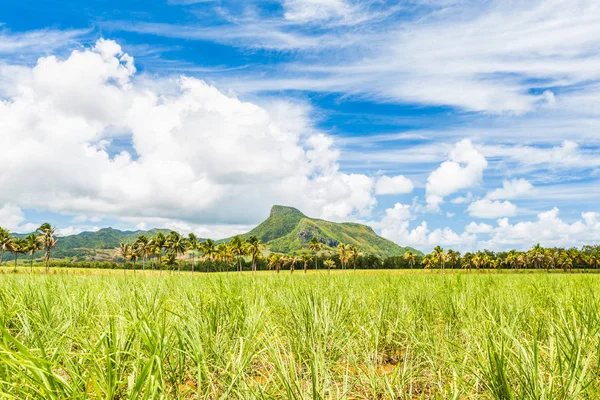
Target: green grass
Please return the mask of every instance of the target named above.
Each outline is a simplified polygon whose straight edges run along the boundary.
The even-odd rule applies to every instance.
[[[600,306],[600,274],[487,274],[371,271],[310,274],[219,274],[146,275],[118,272],[64,270],[48,275],[36,274],[0,274],[0,397],[21,399],[28,398],[153,398],[241,398],[453,399],[552,399],[599,398]]]

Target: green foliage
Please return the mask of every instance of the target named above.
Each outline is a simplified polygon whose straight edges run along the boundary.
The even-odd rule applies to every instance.
[[[293,207],[273,206],[269,218],[242,237],[246,238],[253,236],[258,237],[270,251],[285,253],[297,253],[304,249],[308,249],[310,240],[315,237],[324,244],[324,250],[334,252],[339,243],[356,246],[362,253],[376,255],[382,257],[399,256],[410,250],[421,255],[419,251],[406,247],[401,247],[394,243],[377,235],[371,228],[365,225],[354,223],[336,223],[318,219],[309,218]]]
[[[600,397],[598,337],[600,298],[595,294],[600,283],[599,274],[509,274],[373,273],[341,274],[337,271],[331,274],[195,275],[66,275],[6,274],[0,281],[0,392],[3,398],[39,399],[254,399],[344,399],[595,399]]]
[[[121,243],[126,243],[133,244],[139,236],[152,236],[160,231],[168,235],[169,230],[159,229],[155,229],[148,231],[122,231],[111,228],[104,228],[94,232],[83,232],[79,234],[59,238],[57,242],[56,251],[69,256],[69,251],[75,250],[74,253],[79,249],[114,249],[119,247]]]

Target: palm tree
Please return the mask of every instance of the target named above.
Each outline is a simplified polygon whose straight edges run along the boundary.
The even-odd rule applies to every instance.
[[[588,256],[587,261],[588,265],[592,268],[600,268],[600,256],[598,253],[594,252]]]
[[[528,257],[529,259],[536,269],[540,269],[544,264],[545,256],[543,247],[539,244],[537,244],[531,248],[528,253]]]
[[[135,242],[131,247],[131,252],[130,259],[133,263],[133,267],[134,275],[136,274],[136,262],[139,260],[140,256],[139,250],[135,244]]]
[[[138,254],[142,257],[142,265],[144,271],[145,269],[145,265],[147,259],[151,253],[151,247],[150,240],[144,235],[140,235],[136,240],[134,244]]]
[[[222,263],[224,263],[229,264],[229,263],[234,261],[235,259],[234,255],[231,249],[227,244],[224,243],[220,243],[216,248],[216,258]]]
[[[245,249],[246,249],[244,241],[241,236],[237,235],[232,238],[229,244],[231,250],[236,258],[237,263],[237,267],[240,274],[242,273],[241,257],[245,254]]]
[[[324,263],[325,267],[327,267],[328,273],[329,275],[332,268],[336,268],[336,266],[335,262],[331,259],[327,259]]]
[[[165,255],[163,262],[164,262],[164,266],[170,271],[175,264],[177,260],[176,261],[176,257],[175,253],[171,252],[167,252]]]
[[[508,252],[506,259],[506,264],[510,266],[511,268],[516,269],[516,268],[518,265],[518,254],[516,250],[512,250]]]
[[[424,256],[421,262],[424,267],[424,269],[430,269],[435,266],[435,261],[432,255],[430,254],[428,254]]]
[[[478,272],[481,266],[483,266],[485,262],[483,253],[481,252],[477,252],[472,258],[472,262]]]
[[[120,246],[118,250],[116,255],[122,257],[124,261],[123,267],[124,273],[125,275],[126,271],[126,265],[127,261],[131,259],[132,253],[132,248],[131,244],[127,243],[120,243]]]
[[[256,261],[262,256],[261,249],[261,242],[259,238],[255,236],[251,236],[246,243],[246,254],[251,255],[252,269],[253,273],[257,272],[256,271]]]
[[[154,237],[152,238],[150,242],[152,246],[154,254],[157,256],[159,269],[163,270],[162,269],[162,261],[163,251],[166,247],[166,236],[162,231],[158,231]]]
[[[17,271],[18,255],[20,254],[24,254],[27,252],[26,241],[22,239],[14,237],[9,241],[8,247],[9,251],[10,251],[14,254],[15,258],[14,269],[15,273]]]
[[[165,242],[166,248],[175,256],[175,260],[177,260],[177,257],[183,255],[187,250],[187,243],[185,238],[177,232],[171,231],[168,236]],[[181,265],[178,261],[178,273],[180,273]]]
[[[215,242],[211,239],[207,239],[203,242],[202,242],[200,247],[203,254],[203,258],[209,260],[214,261],[216,254],[216,247]]]
[[[205,241],[200,244],[200,250],[202,251],[204,260],[209,260],[211,263],[211,267],[212,269],[212,264],[215,260],[216,254],[216,247],[215,242],[211,239],[206,239]],[[208,272],[208,267],[207,270]]]
[[[468,269],[470,273],[472,269],[472,268],[474,264],[474,259],[473,261],[474,256],[472,253],[468,252],[462,257],[461,263],[461,267],[464,269]]]
[[[2,264],[3,260],[5,251],[8,250],[8,245],[10,241],[10,232],[4,228],[0,227],[0,267]]]
[[[460,253],[451,249],[449,249],[446,253],[446,260],[451,266],[453,268],[458,264],[460,264]]]
[[[564,251],[560,253],[558,260],[558,264],[563,268],[564,272],[566,272],[573,267],[573,260],[568,252]]]
[[[315,254],[314,259],[315,257],[315,270],[318,270],[318,253],[323,247],[323,243],[318,240],[316,236],[313,236],[310,242],[309,243],[309,248],[311,252],[312,250]]]
[[[354,273],[356,273],[356,264],[358,259],[362,254],[357,247],[353,245],[354,246],[350,246],[349,252],[350,256],[353,262],[353,265]]]
[[[406,251],[403,257],[405,261],[407,261],[411,269],[413,268],[416,260],[416,256],[413,252],[409,250],[410,251]]]
[[[294,272],[296,263],[297,263],[303,260],[301,258],[300,256],[290,255],[286,257],[286,262],[290,267],[290,273],[292,273]]]
[[[544,252],[544,264],[547,270],[551,267],[553,268],[551,269],[555,269],[558,254],[555,251],[551,249],[545,249]]]
[[[187,240],[188,250],[191,251],[192,257],[192,274],[194,271],[196,250],[200,249],[199,248],[200,242],[196,235],[194,233],[190,233],[188,236]]]
[[[30,233],[25,239],[25,245],[27,252],[31,255],[30,262],[30,272],[32,272],[32,269],[35,252],[41,249],[42,244],[40,236],[34,233]]]
[[[268,262],[267,267],[270,270],[274,268],[277,273],[281,272],[280,271],[281,264],[283,260],[283,258],[281,254],[277,253],[270,253],[267,258]]]
[[[308,253],[304,253],[300,256],[302,263],[303,261],[303,269],[305,274],[307,273],[308,265],[310,262],[312,258],[312,256]]]
[[[435,260],[436,264],[441,267],[442,270],[446,269],[445,268],[446,256],[445,251],[439,245],[434,248],[432,255]]]
[[[348,260],[348,254],[349,246],[345,244],[341,243],[339,243],[337,247],[339,251],[339,256],[342,269],[345,269],[346,264]]]
[[[56,227],[51,226],[49,223],[44,223],[36,230],[41,237],[42,245],[44,252],[44,260],[46,268],[46,272],[50,271],[49,270],[49,264],[51,256],[51,250],[55,247],[57,242],[56,235]]]

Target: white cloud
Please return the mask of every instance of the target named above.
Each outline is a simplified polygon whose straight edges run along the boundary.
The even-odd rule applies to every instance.
[[[600,78],[600,57],[595,50],[600,46],[600,10],[594,2],[587,0],[536,0],[516,3],[493,0],[482,2],[432,2],[410,2],[410,12],[394,19],[374,19],[367,29],[357,30],[350,46],[342,40],[332,47],[326,40],[314,40],[315,45],[302,48],[314,52],[333,47],[337,57],[325,57],[320,62],[311,57],[308,62],[285,65],[266,79],[249,74],[241,78],[248,90],[279,90],[290,89],[340,92],[376,96],[383,99],[430,105],[447,105],[468,110],[505,115],[523,115],[531,111],[560,109],[562,96],[570,98],[570,94],[556,94],[547,89],[541,92],[532,90],[541,87],[589,87]],[[286,15],[310,22],[326,19],[348,19],[345,15],[360,16],[368,14],[368,7],[360,7],[358,12],[352,11],[352,3],[342,0],[289,0],[285,4],[295,6]],[[298,42],[306,40],[304,29],[286,34],[296,37]],[[408,5],[402,1],[396,10],[405,11]],[[260,36],[255,42],[262,43]]]
[[[33,231],[39,226],[31,223],[26,223],[26,219],[24,214],[20,207],[9,203],[4,203],[0,209],[0,227],[7,229],[12,232],[23,233],[28,233]]]
[[[46,29],[17,33],[13,33],[2,29],[0,24],[0,54],[8,55],[17,53],[21,58],[24,54],[31,53],[46,53],[67,46],[75,45],[78,39],[90,31],[84,30],[60,30]]]
[[[67,227],[59,227],[56,232],[58,236],[65,236],[76,235],[83,232],[95,232],[99,230],[100,230],[100,228],[95,226],[93,227],[85,227],[87,228],[69,226]]]
[[[533,191],[533,185],[525,179],[521,178],[520,179],[504,180],[503,183],[503,187],[494,190],[490,192],[486,195],[487,198],[492,200],[505,199],[514,199],[522,196],[528,194]]]
[[[335,19],[347,23],[356,23],[365,19],[365,15],[360,13],[361,9],[357,6],[351,4],[346,0],[286,0],[283,2],[285,9],[284,17],[288,20],[297,23],[312,23],[319,21]]]
[[[458,196],[454,198],[450,201],[450,203],[455,204],[464,204],[472,202],[473,196],[471,192],[468,192],[466,196]]]
[[[429,175],[426,186],[426,198],[427,204],[430,210],[439,210],[439,206],[443,203],[444,197],[454,193],[459,190],[471,188],[481,182],[484,170],[487,166],[486,158],[476,149],[473,146],[470,140],[464,139],[456,144],[454,148],[450,153],[448,160],[444,162],[435,170]]]
[[[581,214],[581,219],[568,223],[559,218],[559,209],[555,207],[551,210],[539,213],[536,220],[520,222],[512,224],[505,218],[499,220],[492,233],[491,239],[480,243],[479,246],[494,249],[503,249],[515,247],[525,249],[537,243],[547,246],[569,247],[574,246],[578,247],[587,244],[600,243],[600,219],[598,214],[594,212],[585,212]]]
[[[492,232],[494,228],[490,224],[472,222],[470,224],[465,227],[465,231],[469,233],[475,234],[488,233]]]
[[[161,218],[193,224],[251,223],[266,215],[270,206],[275,203],[293,205],[316,217],[344,219],[368,215],[375,204],[375,178],[359,174],[346,174],[339,171],[338,154],[331,139],[313,130],[307,105],[275,100],[259,106],[225,94],[200,80],[187,77],[160,79],[136,78],[134,61],[114,41],[100,40],[93,49],[74,51],[66,60],[52,56],[41,58],[33,68],[20,67],[17,75],[1,69],[7,100],[0,102],[0,118],[3,122],[3,133],[0,137],[0,167],[5,172],[0,180],[0,203],[10,201],[22,207],[79,214],[137,218]],[[133,147],[115,153],[110,150],[111,140],[128,135]]]
[[[447,227],[431,231],[428,226],[426,221],[422,221],[419,225],[410,230],[410,221],[413,217],[411,210],[411,206],[398,203],[393,208],[388,208],[384,217],[380,221],[369,223],[375,228],[380,230],[382,236],[391,240],[402,246],[413,246],[422,250],[429,249],[437,245],[448,246],[454,246],[459,249],[472,247],[476,240],[476,236],[466,232],[459,234],[455,233],[451,228]]]
[[[508,201],[500,201],[485,199],[481,199],[471,203],[467,209],[470,216],[481,218],[493,219],[501,217],[513,216],[516,215],[517,207],[512,203]]]
[[[386,216],[379,222],[371,224],[380,230],[383,236],[403,246],[409,245],[428,251],[436,245],[450,246],[461,251],[472,251],[478,249],[505,250],[510,249],[525,250],[537,243],[550,247],[580,247],[586,244],[595,244],[600,243],[600,214],[593,212],[585,212],[581,214],[581,218],[570,223],[559,218],[559,211],[556,207],[548,211],[539,213],[536,220],[510,223],[508,218],[500,218],[495,226],[489,224],[472,222],[466,226],[462,233],[457,233],[448,227],[430,230],[426,222],[422,221],[419,225],[412,229],[406,215],[399,213],[396,208],[386,210]],[[485,235],[489,239],[481,240],[480,235]]]
[[[413,192],[414,186],[411,180],[401,175],[393,177],[385,176],[385,175],[378,178],[375,188],[375,193],[379,195],[404,194]]]

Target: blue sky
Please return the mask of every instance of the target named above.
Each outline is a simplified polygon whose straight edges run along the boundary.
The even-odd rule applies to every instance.
[[[600,92],[600,7],[593,1],[537,0],[529,2],[437,0],[282,0],[260,1],[179,0],[143,1],[44,1],[3,2],[0,8],[0,118],[5,122],[0,129],[0,225],[23,232],[48,219],[68,234],[110,226],[126,229],[165,227],[217,238],[244,231],[266,217],[272,204],[292,204],[311,216],[341,221],[362,221],[397,243],[427,250],[438,244],[460,250],[526,248],[537,242],[547,245],[574,246],[600,241],[598,191]]]

